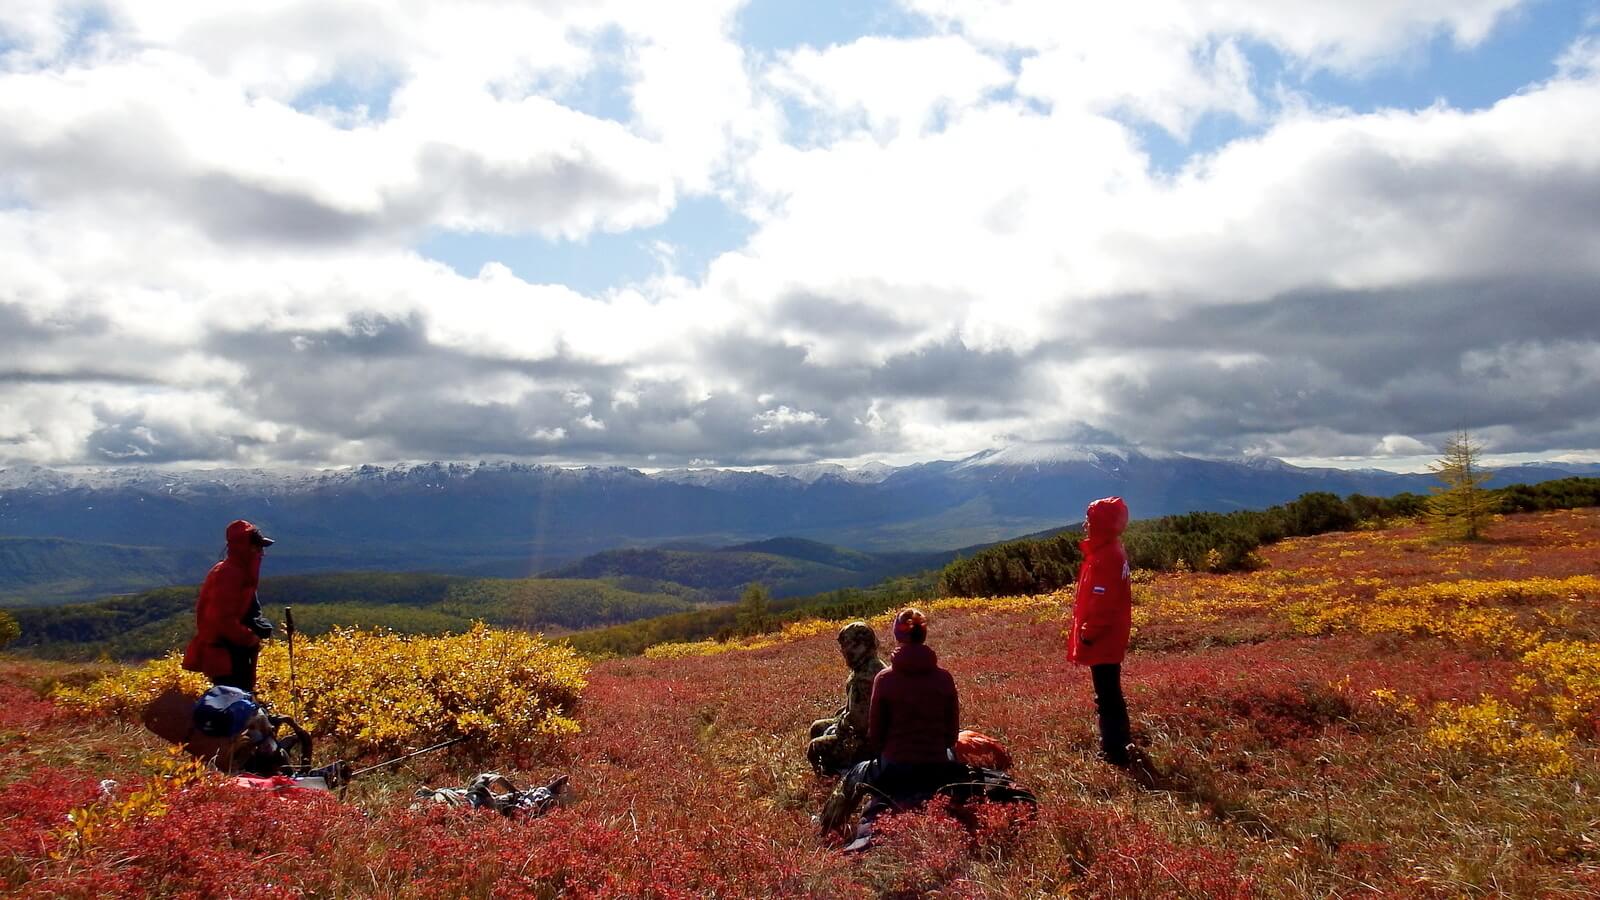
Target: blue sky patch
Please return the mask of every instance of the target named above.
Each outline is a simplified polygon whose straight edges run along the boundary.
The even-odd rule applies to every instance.
[[[1440,31],[1426,45],[1367,74],[1347,75],[1323,69],[1303,73],[1274,48],[1252,40],[1238,42],[1251,67],[1252,87],[1264,107],[1262,120],[1251,124],[1229,113],[1208,113],[1200,117],[1185,139],[1150,123],[1122,116],[1122,120],[1134,130],[1156,173],[1173,174],[1194,157],[1209,154],[1236,140],[1264,133],[1276,113],[1275,94],[1278,86],[1308,97],[1316,104],[1365,113],[1386,109],[1418,110],[1440,103],[1460,110],[1481,110],[1529,85],[1544,81],[1556,75],[1555,60],[1600,10],[1600,3],[1542,2],[1516,11],[1500,21],[1485,41],[1474,47],[1459,47],[1449,35]]]
[[[682,198],[667,220],[655,226],[622,233],[597,232],[580,241],[551,240],[536,234],[500,235],[467,232],[441,231],[430,236],[416,248],[422,256],[444,263],[465,277],[475,277],[486,262],[500,262],[526,282],[541,284],[562,284],[589,296],[645,280],[661,273],[664,268],[656,244],[663,241],[673,248],[672,265],[677,274],[696,279],[703,276],[709,263],[722,253],[742,247],[754,225],[713,196]]]
[[[931,33],[930,24],[923,18],[908,12],[893,3],[844,0],[815,0],[811,3],[792,0],[752,0],[742,11],[738,19],[737,36],[742,44],[754,50],[770,53],[806,46],[822,48],[837,44],[846,44],[866,35],[889,37],[908,37]]]
[[[633,110],[630,90],[631,78],[627,69],[625,36],[619,28],[612,26],[598,33],[590,46],[598,63],[574,84],[565,86],[555,92],[555,96],[563,105],[588,115],[625,124],[631,119]]]
[[[364,110],[363,120],[370,122],[380,122],[388,117],[391,98],[400,81],[392,75],[363,75],[343,74],[335,78],[304,91],[294,98],[290,105],[298,111],[310,114],[329,109],[353,116]]]

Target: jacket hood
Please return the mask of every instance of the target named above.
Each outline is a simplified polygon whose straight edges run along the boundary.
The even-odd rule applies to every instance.
[[[925,644],[900,644],[893,652],[890,658],[890,666],[894,671],[907,675],[920,675],[937,669],[937,654]]]
[[[258,581],[263,554],[262,549],[255,541],[256,527],[245,520],[236,520],[228,526],[225,533],[227,541],[226,554],[227,560],[243,568],[245,572],[247,585],[254,586]]]
[[[1119,538],[1126,529],[1129,519],[1128,507],[1121,497],[1115,496],[1093,501],[1088,507],[1086,513],[1087,538],[1083,543],[1083,547],[1106,544]]]

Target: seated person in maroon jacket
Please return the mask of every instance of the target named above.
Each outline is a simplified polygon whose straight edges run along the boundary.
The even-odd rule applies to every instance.
[[[952,676],[938,665],[937,654],[926,645],[927,621],[923,612],[910,607],[897,615],[892,629],[898,646],[891,655],[889,667],[877,674],[869,707],[868,747],[886,763],[899,767],[926,766],[944,767],[948,763],[959,732],[959,698]]]
[[[942,786],[966,777],[966,769],[955,762],[952,753],[959,730],[959,700],[953,677],[938,665],[937,656],[926,644],[927,618],[921,611],[909,608],[896,615],[893,631],[897,644],[888,667],[876,676],[870,704],[868,748],[877,758],[861,763],[849,771],[825,806],[819,822],[825,833],[843,827],[864,793],[871,791],[874,801],[863,816],[863,833],[850,850],[864,845],[870,823],[877,813],[894,806],[908,806],[927,799]]]

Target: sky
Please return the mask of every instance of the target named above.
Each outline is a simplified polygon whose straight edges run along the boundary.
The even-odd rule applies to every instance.
[[[1600,10],[1598,0],[1234,0],[1133,3],[786,0],[422,0],[213,2],[6,0],[0,21],[0,465],[327,465],[487,458],[652,467],[947,458],[1019,442],[1112,444],[1219,457],[1266,454],[1297,461],[1415,469],[1455,429],[1469,429],[1496,459],[1600,459]]]

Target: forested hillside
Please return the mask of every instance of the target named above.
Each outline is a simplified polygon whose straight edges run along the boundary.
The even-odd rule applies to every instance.
[[[476,620],[550,634],[691,610],[703,605],[704,598],[679,586],[634,581],[626,587],[609,581],[589,579],[471,579],[454,576],[388,573],[343,573],[338,575],[263,577],[261,595],[268,616],[281,622],[283,605],[293,606],[298,630],[319,635],[335,626],[380,627],[411,635],[466,631]],[[89,603],[12,610],[22,632],[15,649],[50,657],[76,659],[153,657],[182,646],[193,632],[195,586],[163,588]]]
[[[60,602],[92,596],[182,582],[205,570],[216,557],[203,552],[166,548],[93,543],[56,538],[0,537],[0,606]]]
[[[619,549],[591,555],[578,562],[543,573],[546,577],[561,578],[632,577],[671,582],[702,591],[719,600],[732,601],[747,584],[758,583],[767,587],[774,596],[781,597],[868,585],[886,578],[935,569],[956,556],[959,551],[932,553],[871,554],[800,538],[776,538],[715,549]]]

